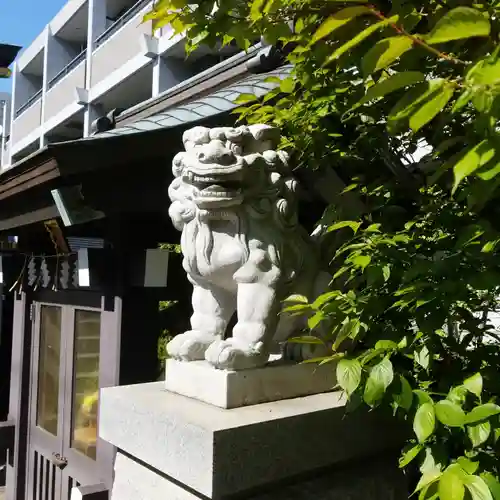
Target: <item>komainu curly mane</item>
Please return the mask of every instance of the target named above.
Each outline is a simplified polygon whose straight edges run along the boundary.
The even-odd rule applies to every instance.
[[[239,369],[250,368],[265,364],[276,341],[283,341],[290,332],[291,322],[288,317],[277,323],[281,301],[294,291],[311,296],[318,271],[318,257],[308,235],[298,222],[296,200],[297,181],[291,175],[286,152],[277,150],[280,137],[278,129],[263,125],[233,128],[212,128],[196,127],[184,133],[183,140],[186,151],[176,155],[173,162],[174,179],[169,188],[171,203],[169,214],[175,227],[182,232],[181,245],[184,256],[183,266],[193,286],[193,313],[190,331],[176,337],[168,345],[169,355],[188,361],[205,358],[217,368]],[[238,318],[232,337],[224,339],[226,326],[236,310]]]

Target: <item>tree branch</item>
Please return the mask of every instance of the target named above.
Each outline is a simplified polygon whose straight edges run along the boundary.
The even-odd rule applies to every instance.
[[[409,38],[416,44],[422,47],[428,51],[432,53],[438,57],[460,65],[467,65],[467,62],[450,55],[442,52],[434,48],[426,43],[420,38],[409,33],[401,27],[398,26],[394,23],[389,23],[390,26],[398,33]],[[375,16],[376,16],[380,19],[386,21],[387,19],[383,14],[373,6],[368,6]]]

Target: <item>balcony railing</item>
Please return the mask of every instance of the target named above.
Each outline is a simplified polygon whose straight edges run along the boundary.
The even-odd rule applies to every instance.
[[[79,54],[67,65],[48,82],[48,90],[54,87],[62,78],[68,74],[84,60],[85,60],[87,50],[85,49]]]
[[[152,0],[140,0],[135,4],[119,18],[97,38],[95,42],[95,48],[98,48],[131,19],[146,5]]]
[[[40,89],[22,105],[16,110],[15,115],[16,118],[24,111],[34,104],[34,103],[40,99],[42,95],[43,89]]]

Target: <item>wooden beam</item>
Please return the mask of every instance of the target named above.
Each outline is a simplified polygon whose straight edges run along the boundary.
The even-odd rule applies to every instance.
[[[43,221],[59,217],[59,213],[55,205],[28,212],[6,219],[0,220],[0,231],[2,231]]]
[[[2,182],[1,176],[0,179],[0,200],[4,199],[48,181],[61,176],[55,159],[52,158],[35,167],[18,175]]]

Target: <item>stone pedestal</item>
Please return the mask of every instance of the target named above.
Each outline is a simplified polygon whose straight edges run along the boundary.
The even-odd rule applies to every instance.
[[[404,430],[377,413],[356,412],[346,417],[343,397],[338,391],[248,406],[227,410],[167,391],[163,383],[153,383],[102,389],[100,404],[100,437],[118,447],[112,500],[191,500],[203,498],[222,499],[234,496],[261,500],[301,498],[356,500],[405,500],[407,496],[406,486],[397,468],[397,451],[402,441]]]
[[[215,369],[205,361],[191,362],[187,363],[169,359],[166,363],[166,382],[165,386],[168,391],[192,398],[223,408],[234,408],[332,391],[336,384],[334,367],[330,365],[319,366],[315,364],[287,364],[277,360],[261,368],[240,371],[222,370]]]

